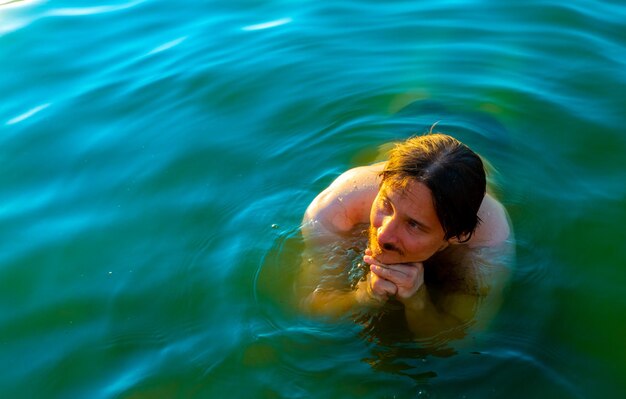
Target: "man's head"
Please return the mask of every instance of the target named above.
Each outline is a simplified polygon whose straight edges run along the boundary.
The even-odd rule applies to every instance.
[[[382,181],[379,193],[372,207],[370,240],[376,239],[369,245],[380,252],[388,251],[397,253],[400,258],[408,258],[412,261],[424,261],[436,252],[446,247],[450,241],[463,242],[470,239],[480,220],[477,214],[485,194],[486,180],[483,164],[479,156],[466,146],[452,137],[441,134],[430,134],[422,136],[412,137],[391,150],[387,164],[382,173]],[[413,233],[409,226],[413,225],[417,227]]]

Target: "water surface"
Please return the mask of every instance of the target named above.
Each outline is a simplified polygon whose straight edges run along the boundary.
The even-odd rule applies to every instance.
[[[353,1],[191,1],[176,3],[154,0],[91,2],[89,1],[0,1],[0,194],[0,360],[5,366],[0,376],[2,397],[268,397],[398,397],[622,397],[625,391],[626,352],[625,247],[623,243],[626,208],[625,178],[626,6],[613,1]],[[332,323],[306,318],[291,308],[288,294],[299,259],[298,226],[307,204],[344,169],[374,161],[386,143],[426,131],[437,120],[438,128],[461,139],[492,162],[494,190],[510,212],[517,239],[516,269],[500,313],[487,331],[471,335],[447,357],[424,354],[419,342],[368,340],[360,325],[346,320]]]

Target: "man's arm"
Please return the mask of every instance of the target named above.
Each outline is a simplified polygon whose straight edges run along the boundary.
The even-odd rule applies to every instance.
[[[431,286],[424,283],[424,265],[419,263],[385,265],[368,255],[364,256],[364,261],[369,264],[372,274],[395,284],[398,288],[396,299],[404,305],[406,321],[410,329],[416,337],[423,338],[444,334],[450,339],[463,337],[466,329],[471,325],[481,329],[492,320],[499,307],[502,297],[502,292],[508,280],[509,272],[508,264],[512,257],[511,244],[504,244],[490,248],[472,249],[464,245],[457,249],[454,256],[445,256],[436,262],[444,262],[448,264],[430,264],[426,267],[443,267],[450,268],[460,274],[445,277],[455,282],[447,281],[445,287]]]
[[[411,297],[400,301],[405,305],[405,315],[409,328],[418,337],[431,337],[438,334],[452,334],[456,338],[460,338],[470,326],[482,331],[494,318],[500,306],[504,288],[508,279],[509,271],[507,267],[500,265],[497,272],[484,277],[488,280],[477,292],[451,291],[439,292],[435,301],[430,288],[424,285]]]
[[[428,337],[443,333],[456,336],[463,335],[468,324],[474,324],[481,328],[492,320],[500,306],[504,289],[510,273],[509,264],[514,254],[513,245],[513,237],[509,219],[505,209],[494,197],[486,194],[478,213],[481,222],[469,242],[459,247],[460,251],[453,251],[464,255],[443,256],[442,262],[448,263],[447,267],[467,270],[477,278],[473,283],[465,281],[465,289],[457,288],[434,292],[427,285],[422,284],[412,297],[398,298],[404,305],[407,323],[414,334],[419,337]]]
[[[300,270],[299,287],[302,307],[310,313],[328,315],[339,315],[361,306],[370,306],[378,304],[377,299],[368,288],[369,280],[359,282],[355,291],[339,289],[335,287],[325,287],[323,281],[328,268],[346,268],[345,264],[328,265],[330,254],[347,239],[357,226],[368,223],[371,206],[377,194],[380,180],[379,175],[385,165],[381,163],[350,169],[341,175],[314,199],[305,212],[301,229],[305,243],[304,260]],[[341,259],[347,264],[349,259]]]
[[[377,194],[380,182],[379,175],[384,166],[383,162],[377,164],[350,169],[335,179],[331,185],[320,193],[309,205],[304,215],[302,226],[302,232],[305,240],[308,244],[315,245],[324,244],[330,241],[335,241],[347,234],[356,226],[360,224],[368,223],[371,206]]]
[[[410,329],[418,338],[431,337],[441,333],[445,333],[454,331],[455,327],[463,326],[473,319],[478,308],[479,296],[475,295],[459,293],[453,293],[446,296],[445,304],[440,305],[439,307],[435,306],[429,292],[428,288],[424,285],[418,290],[414,296],[401,301],[405,308],[405,316]]]

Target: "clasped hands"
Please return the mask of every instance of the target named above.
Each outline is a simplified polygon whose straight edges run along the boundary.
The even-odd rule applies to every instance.
[[[366,282],[368,293],[376,300],[380,302],[386,301],[390,296],[394,296],[401,302],[413,296],[424,284],[424,271],[422,262],[385,264],[374,258],[370,249],[366,249],[365,254],[363,258],[364,262],[370,265],[370,273]]]

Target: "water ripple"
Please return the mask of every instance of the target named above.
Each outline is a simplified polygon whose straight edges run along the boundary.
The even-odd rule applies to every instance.
[[[59,8],[48,11],[44,16],[60,17],[87,16],[114,12],[134,7],[146,1],[147,0],[137,0],[126,3],[111,5],[106,5],[94,7],[70,8]]]
[[[26,112],[13,118],[6,122],[6,125],[12,125],[20,122],[27,119],[45,109],[51,105],[50,103],[46,103],[33,108]]]
[[[187,39],[187,38],[188,37],[184,36],[165,43],[148,52],[147,55],[150,55],[162,52],[178,45]]]
[[[578,390],[612,398],[608,376],[585,380],[568,363],[593,359],[622,374],[625,355],[606,345],[602,337],[619,337],[619,323],[595,323],[603,315],[624,313],[622,255],[624,180],[623,170],[626,74],[625,5],[598,0],[501,2],[469,1],[409,2],[405,1],[187,2],[182,5],[162,0],[52,1],[0,1],[0,115],[1,201],[0,304],[1,361],[17,365],[0,378],[0,390],[7,396],[93,397],[139,396],[169,379],[183,386],[205,384],[208,397],[251,395],[243,390],[259,385],[258,397],[290,392],[305,396],[323,380],[329,397],[402,396],[397,386],[405,384],[411,397],[422,372],[437,373],[424,392],[450,381],[456,397],[464,391],[456,382],[488,380],[495,369],[504,380],[521,379],[517,365],[538,376],[538,389],[559,387],[572,397]],[[484,353],[492,357],[483,368],[475,355],[426,362],[413,351],[388,351],[360,338],[354,324],[305,321],[292,309],[290,294],[303,244],[296,229],[310,200],[345,168],[378,160],[391,141],[425,131],[435,122],[481,152],[500,172],[495,179],[515,224],[519,262],[501,315],[507,331],[487,336]],[[592,325],[581,339],[568,338],[566,325]],[[371,368],[372,351],[389,357],[386,369]],[[387,391],[368,390],[380,381],[390,382]],[[610,304],[603,314],[595,305]],[[356,383],[343,391],[347,379]],[[235,374],[241,384],[229,384]]]
[[[244,31],[252,31],[268,29],[276,27],[287,24],[292,22],[292,18],[283,18],[277,20],[251,25],[245,26],[241,28]]]

